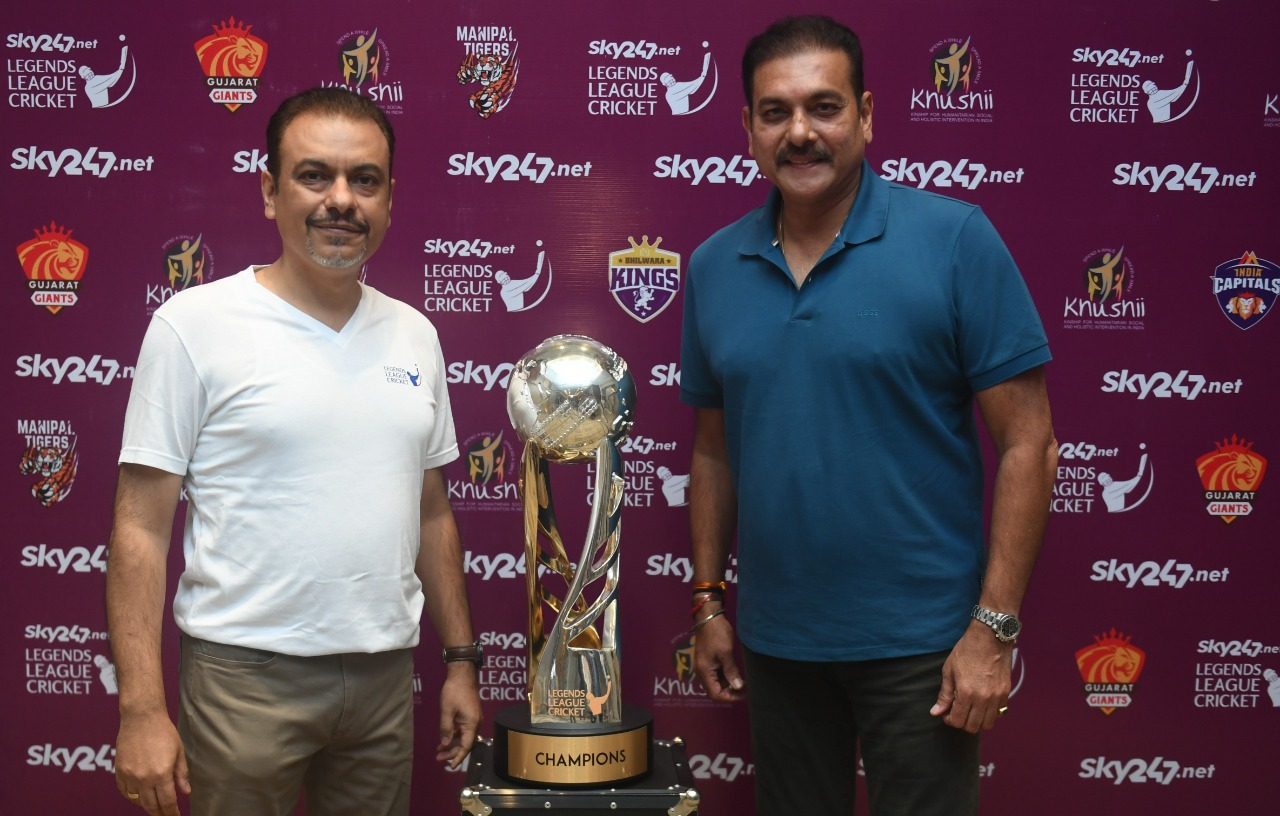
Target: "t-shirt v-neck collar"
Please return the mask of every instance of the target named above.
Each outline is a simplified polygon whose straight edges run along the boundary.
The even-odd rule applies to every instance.
[[[299,309],[258,281],[257,272],[266,266],[251,266],[242,273],[247,279],[247,284],[255,291],[255,296],[267,303],[275,310],[288,317],[301,328],[339,346],[346,346],[357,331],[367,308],[369,297],[366,287],[360,283],[361,297],[355,309],[341,329],[336,331],[323,322]]]

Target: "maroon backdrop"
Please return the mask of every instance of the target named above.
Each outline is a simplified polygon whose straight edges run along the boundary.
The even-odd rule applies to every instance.
[[[493,657],[482,679],[487,715],[519,698],[525,675],[521,526],[514,478],[518,445],[504,413],[509,364],[547,335],[581,331],[611,345],[629,361],[640,389],[635,433],[624,449],[629,483],[623,538],[624,698],[653,709],[659,735],[685,737],[707,814],[751,814],[753,768],[743,708],[709,704],[683,666],[689,570],[684,494],[693,416],[677,399],[681,291],[688,255],[709,233],[762,201],[769,183],[756,174],[740,124],[740,57],[745,41],[778,13],[779,4],[427,2],[134,3],[129,9],[55,0],[10,9],[4,38],[6,189],[0,244],[10,248],[2,336],[11,364],[0,399],[0,419],[12,429],[0,494],[5,510],[0,679],[7,700],[0,754],[9,812],[133,813],[112,784],[116,706],[101,597],[122,416],[138,347],[151,312],[176,291],[276,258],[279,236],[261,214],[258,186],[266,118],[283,97],[315,84],[342,84],[383,104],[399,133],[393,229],[366,271],[369,283],[424,310],[442,334],[463,447],[500,435],[506,463],[486,483],[461,460],[446,468],[465,547],[475,624]],[[984,813],[1271,813],[1273,737],[1280,708],[1280,629],[1270,593],[1279,489],[1265,462],[1280,455],[1274,374],[1280,318],[1270,317],[1280,285],[1280,84],[1268,35],[1280,22],[1280,7],[1267,0],[1159,0],[1025,4],[907,0],[897,3],[815,2],[862,33],[876,111],[871,167],[886,178],[982,204],[1022,267],[1053,345],[1050,384],[1061,456],[1051,528],[1026,606],[1012,710],[983,744]],[[429,630],[420,649],[418,813],[453,813],[463,778],[430,762],[441,667]],[[581,541],[591,469],[563,466],[555,474],[562,524]],[[627,256],[646,242],[668,261],[660,275]],[[901,297],[911,297],[912,269],[901,269]],[[172,624],[165,663],[176,680]],[[467,69],[493,69],[482,84]]]

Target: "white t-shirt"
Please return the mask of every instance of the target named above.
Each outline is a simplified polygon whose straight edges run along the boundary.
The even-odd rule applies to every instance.
[[[194,637],[297,655],[382,651],[416,645],[424,598],[414,570],[420,542],[420,502],[423,473],[459,456],[436,329],[417,311],[362,284],[361,303],[339,333],[296,309],[258,283],[252,266],[236,275],[179,293],[156,311],[142,345],[126,415],[121,460],[182,474],[189,502],[184,533],[185,566],[173,604],[178,627]]]

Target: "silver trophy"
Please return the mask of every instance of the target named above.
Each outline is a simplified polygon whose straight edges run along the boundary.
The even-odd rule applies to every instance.
[[[557,335],[544,341],[516,362],[508,390],[508,415],[524,445],[520,483],[523,500],[529,623],[529,699],[532,724],[606,724],[622,722],[617,630],[620,516],[624,493],[623,468],[617,445],[631,431],[636,394],[634,381],[625,362],[607,346],[581,335]],[[596,477],[586,538],[577,561],[571,561],[556,520],[550,482],[550,463],[595,462]],[[548,607],[555,616],[548,628],[544,619]]]

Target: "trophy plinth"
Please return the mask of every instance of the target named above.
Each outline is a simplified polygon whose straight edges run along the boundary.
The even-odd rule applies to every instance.
[[[524,522],[529,632],[528,704],[498,713],[494,765],[507,778],[552,786],[602,785],[640,777],[649,772],[652,750],[652,721],[647,713],[622,705],[617,635],[620,517],[626,487],[618,445],[631,430],[636,387],[624,361],[608,347],[581,335],[558,335],[542,342],[514,365],[507,396],[508,415],[523,444],[520,483]],[[551,488],[551,463],[595,463],[595,477],[589,522],[580,556],[572,561],[556,520]]]
[[[650,772],[653,761],[652,714],[641,707],[623,704],[620,722],[553,724],[532,722],[528,705],[516,704],[502,709],[494,716],[494,770],[505,778],[551,787],[611,785],[641,778]]]

